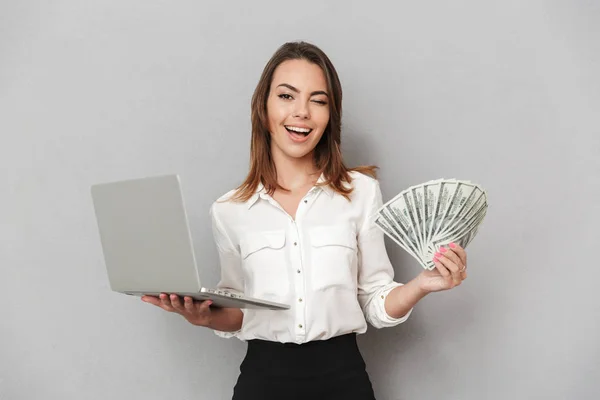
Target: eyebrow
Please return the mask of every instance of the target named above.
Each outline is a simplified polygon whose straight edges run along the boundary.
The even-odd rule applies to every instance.
[[[278,87],[283,86],[297,93],[301,92],[296,88],[286,83],[283,83],[277,86]],[[318,91],[313,91],[311,94],[311,96],[318,95],[323,95],[328,96],[328,93],[325,91],[320,90]]]

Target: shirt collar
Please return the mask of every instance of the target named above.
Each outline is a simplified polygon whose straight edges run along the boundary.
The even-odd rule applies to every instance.
[[[255,192],[252,197],[248,201],[248,210],[261,198],[266,199],[268,195],[267,191],[262,182],[260,182]],[[328,184],[323,186],[315,186],[307,193],[312,193],[320,190],[326,193],[329,197],[333,197],[334,191]],[[322,183],[325,182],[325,177],[322,173],[317,181],[317,185]]]

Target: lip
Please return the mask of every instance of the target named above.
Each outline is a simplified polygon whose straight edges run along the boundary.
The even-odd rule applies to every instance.
[[[310,135],[311,134],[304,136],[305,135],[299,136],[295,136],[291,133],[284,127],[285,130],[288,136],[293,142],[298,143],[303,143],[307,141],[309,139]]]

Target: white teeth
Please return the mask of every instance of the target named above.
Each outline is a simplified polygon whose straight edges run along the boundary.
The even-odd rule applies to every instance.
[[[308,133],[312,130],[311,129],[301,128],[290,126],[286,126],[286,127],[288,130],[300,133]]]

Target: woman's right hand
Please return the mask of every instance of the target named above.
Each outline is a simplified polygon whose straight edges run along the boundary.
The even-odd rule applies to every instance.
[[[210,308],[212,300],[198,301],[186,295],[182,301],[178,295],[174,294],[168,295],[162,292],[159,297],[151,296],[142,296],[142,301],[152,304],[166,311],[176,313],[181,315],[189,322],[194,325],[206,327],[210,327],[212,316]]]

